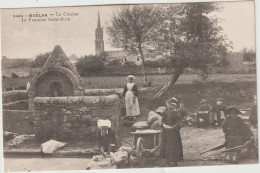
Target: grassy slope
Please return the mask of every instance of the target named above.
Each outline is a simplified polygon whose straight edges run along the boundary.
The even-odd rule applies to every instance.
[[[256,82],[254,81],[248,82],[250,81],[236,82],[216,82],[210,81],[212,82],[201,82],[190,84],[177,84],[173,87],[171,91],[167,92],[162,98],[155,102],[151,102],[150,97],[159,89],[147,91],[141,94],[139,99],[141,107],[146,107],[152,110],[156,109],[159,106],[164,106],[166,100],[174,96],[179,100],[184,102],[186,107],[191,111],[195,111],[198,106],[200,101],[204,98],[210,101],[211,105],[215,103],[213,99],[220,97],[224,98],[224,103],[229,106],[234,105],[242,109],[250,108],[251,104],[253,101],[253,96],[256,92]]]
[[[247,82],[249,81],[237,82],[211,82],[191,84],[178,84],[174,86],[172,90],[168,92],[159,100],[155,102],[150,99],[150,96],[154,94],[157,90],[152,90],[141,93],[139,98],[140,102],[141,112],[141,116],[138,120],[147,120],[147,115],[149,111],[157,109],[157,107],[165,105],[165,101],[169,98],[174,96],[180,100],[184,101],[185,104],[188,111],[192,112],[196,111],[197,108],[201,99],[205,98],[209,100],[214,99],[218,97],[223,97],[227,106],[233,105],[241,109],[251,108],[250,107],[253,100],[253,96],[256,92],[256,81]],[[210,128],[206,129],[190,127],[185,126],[181,130],[182,141],[183,143],[184,157],[185,161],[182,166],[189,166],[191,160],[195,161],[194,164],[203,165],[209,163],[203,163],[200,161],[215,160],[215,159],[220,160],[223,158],[223,154],[218,151],[207,153],[200,157],[200,152],[210,148],[214,147],[223,143],[224,141],[224,135],[221,128]],[[124,145],[132,145],[132,139],[129,133],[132,129],[127,127],[121,127],[121,138]],[[219,164],[223,164],[223,162],[212,162],[213,165]],[[210,104],[214,104],[213,100]],[[256,162],[254,159],[254,163]]]
[[[253,96],[256,92],[256,81],[247,82],[249,81],[244,81],[242,82],[207,82],[205,83],[199,82],[195,84],[177,84],[173,87],[171,91],[167,92],[160,100],[154,101],[150,98],[158,91],[158,88],[153,90],[148,90],[144,92],[140,93],[139,100],[141,111],[141,115],[139,120],[147,120],[147,116],[148,112],[152,110],[156,110],[160,106],[165,106],[165,101],[170,98],[174,96],[179,100],[184,101],[185,105],[189,112],[195,112],[199,105],[200,99],[205,98],[209,100],[214,99],[220,97],[224,98],[224,103],[227,107],[233,105],[241,109],[245,109],[250,108],[253,101]],[[131,144],[131,140],[127,139],[129,137],[128,133],[132,129],[122,127],[122,136],[127,144]],[[213,104],[216,102],[212,101],[209,103]]]

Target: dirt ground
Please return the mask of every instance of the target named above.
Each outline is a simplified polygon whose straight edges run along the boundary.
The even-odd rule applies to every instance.
[[[205,150],[209,149],[218,145],[221,145],[224,141],[224,135],[221,128],[205,128],[207,129],[187,126],[184,126],[181,130],[181,136],[183,145],[184,159],[184,160],[189,161],[199,160],[199,161],[203,160],[207,161],[212,160],[221,160],[223,155],[220,151],[212,152],[207,153],[201,156],[200,153]],[[122,141],[124,146],[130,146],[133,144],[133,140],[129,135],[125,135],[124,137],[123,135]],[[122,130],[129,132],[132,131],[128,128],[123,126]]]

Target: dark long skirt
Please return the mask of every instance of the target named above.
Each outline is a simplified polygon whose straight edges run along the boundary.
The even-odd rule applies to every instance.
[[[167,159],[168,162],[178,162],[183,160],[183,150],[181,137],[180,132],[179,130],[171,129],[173,130],[168,130],[164,129],[162,133],[162,139],[160,155],[163,158]]]

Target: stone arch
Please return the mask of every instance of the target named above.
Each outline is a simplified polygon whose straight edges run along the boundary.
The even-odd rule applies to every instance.
[[[56,81],[52,83],[51,84],[49,88],[50,93],[51,97],[63,96],[64,92],[63,91],[62,84],[59,82]]]
[[[74,88],[72,80],[64,73],[61,72],[56,70],[49,70],[45,72],[42,75],[38,76],[37,80],[35,82],[35,96],[46,97],[61,96],[73,96],[74,94]],[[54,85],[56,85],[56,87],[59,85],[59,88],[56,88],[55,91],[54,90]],[[53,92],[58,92],[56,94]]]
[[[83,90],[80,79],[70,70],[66,68],[62,67],[56,67],[54,68],[50,68],[41,72],[40,74],[36,76],[36,78],[32,81],[31,90],[32,97],[39,96],[52,96],[50,90],[50,85],[51,85],[55,82],[60,83],[63,90],[62,91],[62,96],[68,96],[79,95],[79,91]]]

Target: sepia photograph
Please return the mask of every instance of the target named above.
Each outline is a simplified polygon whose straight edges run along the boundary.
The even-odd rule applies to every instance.
[[[61,171],[121,169],[146,168],[166,168],[187,167],[255,165],[259,164],[258,136],[256,35],[255,0],[250,0],[236,1],[181,2],[163,3],[112,4],[44,7],[10,8],[1,8],[1,44],[2,120],[3,172]]]

